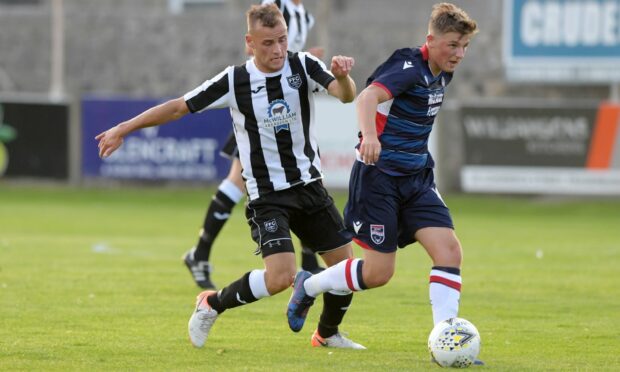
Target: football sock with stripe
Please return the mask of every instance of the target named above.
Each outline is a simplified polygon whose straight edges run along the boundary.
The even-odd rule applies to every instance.
[[[220,314],[227,309],[245,305],[256,301],[261,298],[271,296],[267,291],[264,276],[265,270],[254,270],[245,274],[241,278],[219,291],[216,296],[210,296],[207,300],[210,306]]]
[[[434,325],[444,320],[458,316],[461,283],[460,268],[435,266],[431,269],[429,281],[429,293],[433,316]]]
[[[338,328],[352,300],[353,292],[332,291],[323,293],[323,307],[318,326],[318,332],[321,337],[326,338],[330,337],[337,333],[338,333]]]
[[[198,261],[208,261],[212,245],[224,225],[228,219],[233,208],[243,197],[243,191],[238,189],[234,183],[226,179],[219,185],[217,193],[213,197],[206,214],[194,254],[194,259]]]
[[[319,294],[333,290],[342,291],[359,291],[367,288],[363,281],[362,274],[363,260],[359,259],[348,259],[342,261],[335,265],[328,268],[323,271],[308,278],[304,283],[304,288],[309,296],[315,297]]]

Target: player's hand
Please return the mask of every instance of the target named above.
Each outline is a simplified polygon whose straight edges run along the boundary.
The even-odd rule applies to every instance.
[[[97,135],[95,139],[99,141],[98,145],[100,158],[106,158],[110,155],[123,144],[123,137],[120,132],[120,130],[117,126],[108,130]]]
[[[355,62],[353,58],[344,56],[333,56],[331,63],[331,71],[336,79],[340,79],[344,78],[348,76]]]
[[[362,160],[365,164],[372,165],[378,161],[381,150],[381,145],[377,137],[378,136],[364,136],[361,144],[359,150]]]

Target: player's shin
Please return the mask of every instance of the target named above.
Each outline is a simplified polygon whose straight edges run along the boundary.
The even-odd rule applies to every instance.
[[[256,301],[261,298],[270,296],[265,283],[265,270],[254,270],[247,273],[241,278],[222,289],[217,296],[211,296],[208,300],[211,307],[221,314],[224,310],[248,304]]]
[[[231,181],[225,179],[220,185],[210,204],[206,214],[197,244],[194,258],[199,261],[209,261],[211,246],[231,214],[234,207],[243,197],[243,191],[239,190]]]
[[[353,297],[353,293],[349,291],[331,291],[323,293],[323,307],[318,326],[318,332],[321,337],[326,338],[330,337],[338,333],[338,327],[342,321],[345,314],[348,309]]]
[[[444,320],[450,319],[458,316],[459,305],[461,286],[461,282],[460,269],[456,268],[434,266],[430,272],[429,285],[429,295],[432,308],[434,325]]]

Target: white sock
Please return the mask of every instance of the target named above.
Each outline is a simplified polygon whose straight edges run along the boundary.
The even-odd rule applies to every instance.
[[[225,194],[231,200],[235,203],[238,203],[242,198],[244,194],[242,189],[241,191],[231,180],[225,179],[218,185],[218,190]]]
[[[450,319],[458,316],[459,305],[461,284],[461,276],[456,274],[452,274],[445,271],[433,269],[430,273],[429,288],[429,294],[432,308],[434,325],[444,320]]]
[[[338,291],[357,291],[365,289],[361,275],[361,268],[363,264],[363,260],[359,259],[347,259],[316,274],[307,279],[304,283],[304,288],[309,296],[315,297],[322,293],[335,290]]]
[[[265,278],[264,279],[265,274],[265,270],[259,270],[257,269],[250,272],[249,279],[249,283],[252,294],[256,299],[264,298],[265,297],[269,297],[270,295],[266,287]]]

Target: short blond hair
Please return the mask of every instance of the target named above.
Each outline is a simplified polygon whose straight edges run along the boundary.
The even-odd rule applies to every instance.
[[[464,35],[475,35],[478,31],[477,22],[470,18],[466,12],[453,4],[443,2],[434,5],[430,18],[429,25],[429,34],[444,34],[450,32],[455,32]]]
[[[283,16],[278,7],[273,3],[268,4],[260,5],[252,5],[249,9],[246,14],[248,31],[252,30],[259,21],[262,26],[271,28],[275,27],[281,22],[286,24]]]

